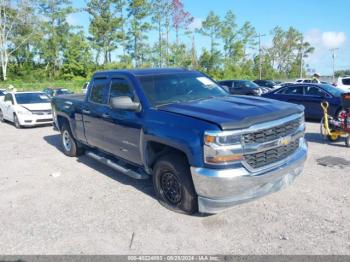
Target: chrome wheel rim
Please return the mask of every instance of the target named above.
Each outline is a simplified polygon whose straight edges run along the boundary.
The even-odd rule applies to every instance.
[[[0,121],[3,121],[4,120],[3,115],[3,113],[0,109]]]
[[[69,133],[66,129],[63,133],[62,137],[64,149],[68,152],[71,150],[72,146],[72,141]]]

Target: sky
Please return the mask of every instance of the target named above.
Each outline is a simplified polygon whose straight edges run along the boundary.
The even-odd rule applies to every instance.
[[[237,18],[237,22],[240,26],[246,21],[250,21],[259,33],[267,35],[262,38],[262,45],[266,47],[270,46],[272,38],[270,34],[271,30],[276,26],[280,26],[285,29],[287,29],[292,26],[304,34],[305,40],[309,42],[316,48],[315,52],[306,59],[306,64],[315,71],[323,75],[332,75],[332,55],[329,49],[336,48],[340,48],[336,51],[335,60],[335,70],[350,69],[350,21],[349,16],[350,4],[350,0],[183,0],[184,5],[186,10],[190,12],[194,18],[193,27],[200,27],[201,23],[211,10],[222,18],[229,9],[233,10]],[[70,15],[68,20],[71,24],[83,26],[86,32],[88,32],[89,18],[86,13],[81,12]],[[197,50],[209,45],[209,39],[202,36],[197,36]],[[73,5],[78,8],[84,7],[87,0],[74,0]],[[148,37],[152,40],[156,40],[155,33],[151,33]]]

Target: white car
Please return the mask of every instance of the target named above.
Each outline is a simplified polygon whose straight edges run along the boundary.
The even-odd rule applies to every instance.
[[[313,83],[320,84],[321,82],[320,80],[316,79],[298,79],[294,82],[299,84],[302,83]]]
[[[40,92],[11,92],[6,94],[3,101],[0,101],[0,121],[6,120],[14,123],[16,128],[20,128],[26,126],[32,126],[48,124],[52,124],[53,120],[52,110],[50,98],[44,93]]]
[[[337,82],[336,85],[337,87],[349,92],[350,92],[350,77],[339,77]]]
[[[0,89],[0,102],[4,100],[4,97],[6,93],[6,89]]]

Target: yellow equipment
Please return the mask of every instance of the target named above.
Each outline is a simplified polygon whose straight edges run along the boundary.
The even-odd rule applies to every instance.
[[[347,119],[349,114],[348,111],[344,112],[340,119],[333,119],[328,113],[328,111],[329,103],[325,101],[321,103],[321,106],[324,112],[324,116],[321,121],[321,134],[323,137],[327,137],[330,141],[334,142],[339,140],[342,136],[345,136],[346,140],[346,146],[350,148],[350,130],[348,127]]]

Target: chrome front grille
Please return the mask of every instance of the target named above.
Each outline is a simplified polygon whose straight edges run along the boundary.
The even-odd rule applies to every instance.
[[[294,153],[298,148],[300,139],[291,142],[287,145],[283,146],[281,146],[271,149],[265,151],[252,154],[248,154],[244,156],[245,160],[248,165],[254,169],[256,169],[264,167],[278,162],[286,158]]]
[[[288,122],[281,125],[266,129],[260,130],[256,132],[248,133],[243,135],[243,140],[245,145],[254,144],[259,144],[275,140],[289,135],[292,134],[297,131],[297,130],[300,126],[302,122],[302,118],[299,118]]]

